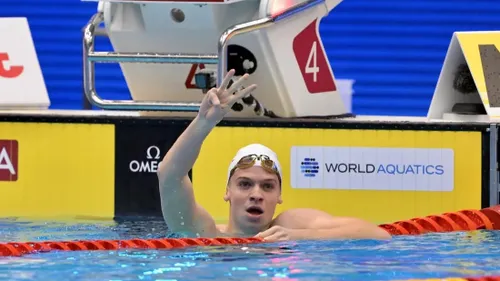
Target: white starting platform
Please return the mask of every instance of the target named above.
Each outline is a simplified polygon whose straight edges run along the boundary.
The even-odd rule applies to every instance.
[[[483,120],[495,123],[500,122],[500,31],[480,31],[476,32],[455,32],[452,37],[435,90],[428,114],[428,118],[435,119],[474,121]]]
[[[274,116],[282,117],[333,116],[347,114],[350,110],[343,100],[327,57],[318,30],[320,20],[339,4],[342,0],[220,0],[208,1],[100,1],[98,11],[86,26],[84,35],[85,51],[85,91],[90,101],[95,105],[105,109],[118,109],[174,111],[178,112],[197,111],[204,91],[218,85],[229,69],[236,69],[236,77],[247,73],[251,75],[248,83],[258,83],[258,88],[244,104],[232,114],[239,117]],[[94,64],[100,62],[114,62],[120,64],[133,101],[118,101],[102,100],[94,83]],[[115,52],[98,52],[94,46],[96,30],[102,22]]]

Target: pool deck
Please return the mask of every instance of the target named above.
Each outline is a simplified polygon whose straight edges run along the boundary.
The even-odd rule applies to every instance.
[[[455,128],[458,126],[465,128],[476,127],[483,127],[500,124],[500,118],[491,118],[487,116],[447,116],[447,119],[430,119],[426,117],[410,116],[382,116],[361,115],[353,117],[329,118],[313,117],[315,118],[277,118],[257,117],[248,118],[226,117],[220,125],[228,125],[236,123],[244,123],[248,126],[262,124],[279,126],[284,124],[299,123],[304,127],[324,127],[324,125],[331,127],[355,125],[379,125],[376,127],[391,125],[402,126],[400,125],[417,126],[451,126]],[[70,123],[76,121],[79,123],[113,123],[113,120],[137,120],[158,121],[162,122],[169,121],[189,121],[196,116],[197,112],[173,112],[127,111],[93,110],[0,110],[0,120],[5,121],[44,122],[66,122]]]

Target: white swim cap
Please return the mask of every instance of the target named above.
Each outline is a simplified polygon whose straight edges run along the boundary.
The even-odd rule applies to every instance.
[[[250,144],[240,149],[236,154],[229,165],[227,179],[228,182],[231,174],[231,171],[243,157],[248,156],[254,154],[259,156],[264,155],[268,156],[274,163],[279,173],[280,178],[282,177],[282,173],[281,166],[278,160],[277,154],[269,148],[261,144]],[[254,166],[262,166],[260,160],[256,160]]]

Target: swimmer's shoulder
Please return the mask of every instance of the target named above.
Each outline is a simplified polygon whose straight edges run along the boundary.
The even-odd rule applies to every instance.
[[[323,211],[317,209],[307,208],[295,208],[293,209],[289,209],[284,211],[275,217],[272,221],[270,226],[279,226],[287,228],[307,228],[311,221],[311,218],[318,219],[326,219],[330,220],[334,218],[329,214]]]
[[[218,232],[226,232],[227,228],[227,225],[225,224],[216,224],[217,233]]]
[[[231,236],[227,233],[227,225],[225,224],[217,224],[216,227],[217,232],[216,236],[219,237],[227,237]]]

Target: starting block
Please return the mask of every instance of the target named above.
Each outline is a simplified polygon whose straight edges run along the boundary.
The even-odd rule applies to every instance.
[[[466,121],[491,121],[500,119],[500,31],[478,31],[474,32],[455,32],[452,37],[443,65],[428,113],[428,119],[446,119]]]
[[[318,30],[320,20],[343,0],[181,0],[159,1],[107,0],[98,2],[98,10],[85,27],[84,34],[84,89],[87,97],[92,104],[104,109],[191,112],[198,111],[200,102],[207,90],[218,85],[229,69],[236,69],[236,77],[247,73],[251,74],[248,83],[256,83],[259,88],[238,107],[234,107],[230,116],[246,117],[267,116],[282,117],[337,116],[350,113],[338,90],[334,74],[327,57]],[[95,81],[95,63],[119,63],[133,100],[104,100],[99,97]],[[94,40],[101,22],[112,46],[113,52],[95,51]]]

